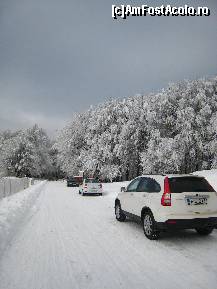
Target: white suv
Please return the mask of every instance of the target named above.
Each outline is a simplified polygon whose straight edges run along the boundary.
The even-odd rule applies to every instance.
[[[142,221],[144,233],[148,239],[158,239],[160,232],[169,229],[190,229],[194,228],[200,235],[209,235],[217,225],[217,194],[215,191],[205,178],[193,175],[145,175],[136,178],[130,182],[127,188],[122,188],[115,201],[115,213],[117,221],[124,221],[128,217],[138,219]]]

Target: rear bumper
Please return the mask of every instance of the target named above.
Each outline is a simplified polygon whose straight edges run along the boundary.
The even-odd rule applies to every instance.
[[[204,218],[186,219],[169,219],[165,222],[157,222],[156,225],[159,230],[163,230],[188,229],[200,228],[207,227],[213,227],[217,228],[217,217],[211,217],[209,218]]]
[[[67,183],[67,186],[70,187],[78,187],[78,184],[72,183]]]
[[[99,191],[90,192],[92,191],[85,191],[82,193],[89,195],[98,195],[103,193]]]

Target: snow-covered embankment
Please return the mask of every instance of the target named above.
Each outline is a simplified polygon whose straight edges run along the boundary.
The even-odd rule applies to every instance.
[[[44,186],[46,182],[44,181],[38,184],[34,185],[29,188],[19,192],[11,196],[3,198],[0,202],[0,256],[3,252],[3,251],[8,245],[16,230],[18,230],[19,225],[24,217],[28,210],[42,191]]]

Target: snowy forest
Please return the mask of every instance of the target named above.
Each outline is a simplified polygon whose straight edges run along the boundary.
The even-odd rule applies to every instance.
[[[210,79],[203,79],[192,81],[184,81],[180,83],[171,84],[160,92],[155,94],[141,95],[120,99],[113,99],[74,116],[70,124],[61,131],[54,146],[58,151],[58,160],[62,170],[70,174],[75,174],[80,170],[99,175],[103,178],[128,180],[143,173],[188,173],[196,170],[217,168],[217,77]]]
[[[38,125],[34,125],[33,127],[26,130],[21,130],[14,132],[9,131],[5,131],[0,133],[0,176],[32,177],[43,178],[50,178],[58,176],[59,170],[57,163],[57,153],[53,147],[53,143],[52,143],[44,130],[38,127]]]
[[[129,180],[143,173],[187,173],[204,169],[217,168],[217,77],[208,79],[202,79],[191,81],[186,80],[182,82],[169,84],[167,88],[155,94],[140,95],[119,99],[112,99],[95,107],[91,107],[86,111],[74,115],[69,124],[60,131],[55,141],[51,142],[45,131],[36,125],[32,128],[12,133],[8,131],[0,133],[0,169],[3,175],[44,177],[59,176],[64,174],[74,175],[83,170],[88,174],[98,176],[105,180]]]

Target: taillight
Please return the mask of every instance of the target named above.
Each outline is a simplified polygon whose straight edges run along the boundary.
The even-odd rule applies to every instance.
[[[164,192],[161,199],[161,205],[164,206],[171,206],[171,192],[169,182],[169,180],[167,176],[164,180]]]

